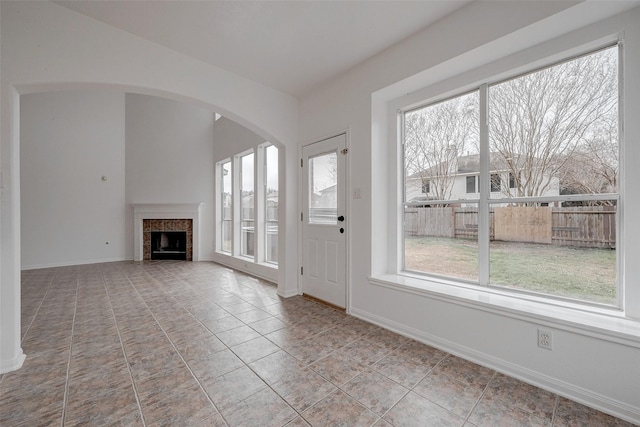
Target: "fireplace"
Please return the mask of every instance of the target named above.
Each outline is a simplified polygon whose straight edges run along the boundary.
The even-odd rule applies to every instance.
[[[198,244],[198,227],[201,204],[133,204],[134,218],[134,261],[163,259],[176,259],[190,261],[199,261]]]
[[[150,232],[150,256],[151,260],[187,260],[187,231],[156,231],[154,232]]]
[[[143,219],[143,260],[184,260],[191,261],[193,258],[193,228],[191,219]]]

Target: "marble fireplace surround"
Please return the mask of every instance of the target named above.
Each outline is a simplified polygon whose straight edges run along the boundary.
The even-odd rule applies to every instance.
[[[199,224],[200,210],[202,203],[168,203],[163,204],[155,203],[132,203],[134,218],[134,261],[142,261],[144,256],[143,249],[143,220],[148,219],[192,219],[192,261],[199,261]]]

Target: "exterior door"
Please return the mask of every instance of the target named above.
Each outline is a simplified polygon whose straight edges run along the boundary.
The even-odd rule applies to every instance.
[[[301,280],[303,293],[342,308],[346,308],[346,236],[348,223],[345,210],[346,200],[345,193],[346,135],[342,134],[304,147],[302,162],[303,210],[301,214],[302,226],[302,261]]]

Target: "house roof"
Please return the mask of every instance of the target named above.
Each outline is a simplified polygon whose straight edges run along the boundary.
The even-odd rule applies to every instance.
[[[469,155],[459,156],[456,160],[457,165],[456,168],[456,175],[470,174],[476,174],[480,172],[480,158],[479,154],[471,154]],[[500,172],[509,170],[507,163],[502,154],[497,152],[490,153],[490,172]],[[424,176],[429,176],[434,175],[437,170],[435,166],[409,176],[409,178],[420,178]]]

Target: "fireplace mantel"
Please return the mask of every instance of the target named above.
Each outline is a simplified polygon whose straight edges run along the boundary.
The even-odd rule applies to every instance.
[[[153,203],[132,203],[134,218],[134,261],[143,261],[143,219],[191,219],[193,228],[193,239],[192,243],[193,253],[193,261],[199,261],[199,229],[200,209],[203,203],[171,203],[167,204]]]

